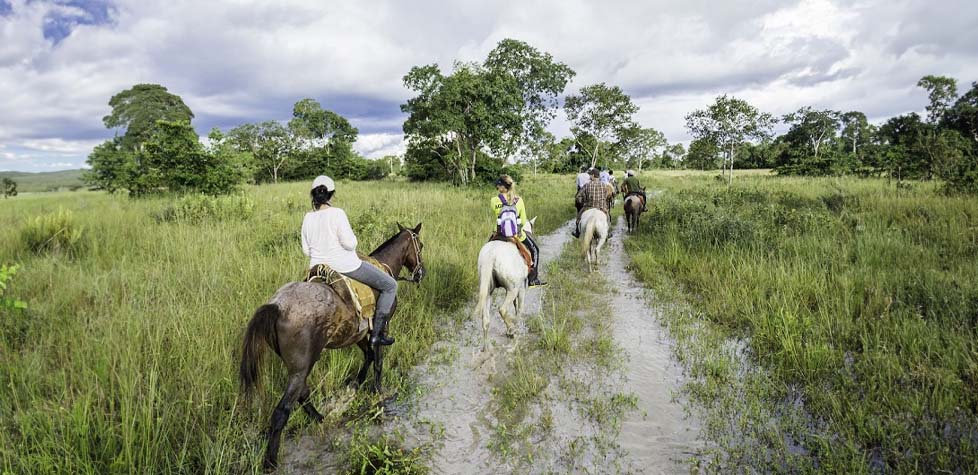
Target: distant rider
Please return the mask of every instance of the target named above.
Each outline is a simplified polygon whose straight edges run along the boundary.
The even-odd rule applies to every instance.
[[[327,176],[319,176],[313,181],[310,193],[314,210],[305,215],[301,229],[302,247],[304,254],[310,257],[310,273],[320,264],[324,264],[347,277],[363,283],[380,292],[376,302],[376,307],[370,341],[371,345],[390,345],[394,343],[394,338],[385,336],[384,331],[392,311],[398,286],[395,279],[371,264],[364,263],[356,253],[357,241],[346,214],[342,209],[332,206],[330,202],[335,193],[335,182]]]
[[[621,186],[621,190],[623,193],[625,198],[632,194],[640,195],[643,200],[643,212],[647,212],[647,198],[645,190],[641,185],[638,178],[635,174],[634,170],[626,170],[626,177]]]
[[[610,185],[601,182],[600,177],[600,172],[596,169],[590,169],[590,180],[585,186],[581,188],[576,197],[576,201],[581,204],[577,216],[575,228],[573,232],[574,237],[580,237],[580,230],[579,228],[581,217],[584,211],[591,208],[598,209],[604,212],[608,218],[610,225],[610,211],[609,204],[614,192]]]
[[[498,194],[489,201],[493,211],[493,215],[498,221],[505,205],[511,205],[516,208],[518,215],[518,233],[517,238],[527,249],[530,253],[532,262],[527,281],[529,287],[543,286],[548,284],[539,280],[539,249],[532,237],[523,230],[523,226],[528,222],[525,209],[525,201],[516,193],[514,180],[508,175],[502,175],[495,183]]]

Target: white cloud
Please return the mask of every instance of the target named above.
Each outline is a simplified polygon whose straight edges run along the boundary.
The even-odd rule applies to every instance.
[[[643,125],[662,129],[671,140],[685,140],[683,115],[726,92],[749,100],[768,111],[779,115],[804,105],[845,110],[862,110],[874,119],[923,108],[927,98],[913,86],[923,74],[942,74],[959,78],[963,89],[978,77],[978,11],[971,1],[949,0],[938,6],[924,0],[885,1],[779,0],[728,1],[690,0],[611,1],[599,4],[582,0],[417,2],[343,0],[331,2],[190,1],[152,2],[121,0],[113,6],[108,24],[79,24],[57,44],[43,37],[44,18],[53,10],[65,10],[52,3],[15,0],[10,13],[0,19],[0,142],[43,152],[54,163],[82,163],[92,145],[113,135],[101,125],[110,96],[139,82],[160,83],[181,96],[196,114],[195,124],[202,135],[212,126],[230,127],[245,122],[288,119],[294,101],[309,96],[349,117],[362,133],[356,149],[371,157],[404,150],[399,131],[403,117],[397,106],[410,96],[400,80],[413,65],[436,63],[447,71],[455,60],[481,60],[503,37],[522,39],[571,66],[578,74],[567,93],[598,81],[622,86],[643,109],[638,116]],[[91,21],[99,19],[75,8],[69,15]],[[550,128],[566,134],[562,116]]]
[[[378,158],[390,155],[402,155],[406,149],[406,145],[402,134],[382,133],[375,133],[373,134],[360,134],[354,146],[356,151],[368,158]]]

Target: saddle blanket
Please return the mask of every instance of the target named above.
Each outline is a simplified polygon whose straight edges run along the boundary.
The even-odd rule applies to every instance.
[[[360,322],[360,329],[366,327],[372,329],[372,318],[375,312],[378,292],[365,284],[347,277],[324,264],[318,264],[309,270],[306,282],[320,282],[329,286],[345,301],[353,307]],[[360,256],[364,263],[372,265],[390,275],[390,272],[386,266],[370,256]]]

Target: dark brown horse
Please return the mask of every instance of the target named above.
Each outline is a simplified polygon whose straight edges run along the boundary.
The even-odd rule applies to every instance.
[[[373,390],[380,392],[382,369],[382,347],[369,345],[369,330],[361,329],[353,308],[329,287],[321,283],[293,282],[281,287],[266,304],[258,308],[248,325],[244,337],[239,376],[244,394],[249,395],[258,382],[260,363],[267,343],[285,363],[288,373],[288,384],[283,396],[272,415],[264,464],[266,470],[275,469],[281,433],[295,405],[299,404],[311,419],[319,423],[323,418],[309,399],[310,390],[306,381],[313,366],[319,359],[324,348],[335,349],[357,344],[364,353],[364,362],[356,377],[357,387],[364,382],[368,368],[373,364],[375,376]],[[414,229],[406,228],[398,224],[399,232],[380,246],[370,255],[388,268],[393,276],[398,276],[404,267],[412,272],[411,281],[419,284],[426,273],[421,258],[422,244],[419,239],[420,222]]]
[[[624,212],[626,220],[628,232],[632,232],[638,227],[640,216],[645,205],[642,195],[632,194],[625,198],[624,203]]]

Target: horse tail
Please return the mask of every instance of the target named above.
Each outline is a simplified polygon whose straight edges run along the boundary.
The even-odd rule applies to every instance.
[[[276,324],[281,315],[279,307],[274,304],[265,304],[258,308],[249,323],[244,336],[242,354],[239,372],[239,378],[242,390],[246,397],[251,395],[252,391],[258,384],[259,370],[266,343],[280,354],[280,349],[278,343]]]
[[[489,317],[489,296],[492,290],[493,282],[493,265],[491,259],[487,259],[483,260],[481,254],[478,265],[479,281],[479,297],[476,309],[477,314],[480,315],[483,322],[488,321]]]
[[[581,242],[581,246],[582,252],[586,258],[589,254],[590,247],[594,236],[595,230],[595,222],[597,218],[590,217],[594,215],[589,215],[589,218],[586,223],[585,228]]]

